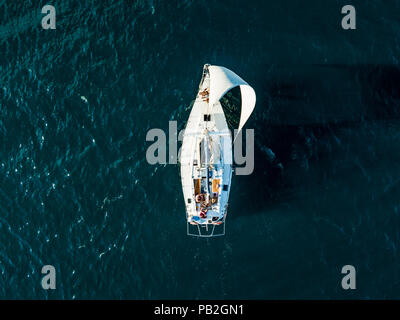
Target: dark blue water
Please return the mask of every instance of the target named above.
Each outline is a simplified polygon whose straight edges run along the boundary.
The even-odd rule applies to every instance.
[[[357,30],[344,31],[341,27],[341,8],[349,1],[240,1],[236,0],[184,1],[51,1],[57,10],[57,30],[41,29],[41,8],[47,1],[18,1],[0,0],[0,298],[114,298],[154,299],[159,298],[288,298],[295,299],[400,298],[400,161],[400,1],[351,1],[357,11]],[[194,239],[186,236],[185,212],[178,165],[149,165],[146,161],[146,132],[152,128],[168,129],[168,120],[177,120],[179,129],[184,128],[190,111],[188,107],[195,95],[204,63],[223,65],[235,71],[253,86],[257,94],[256,110],[246,127],[255,129],[255,170],[252,176],[234,176],[225,237],[214,239]],[[341,287],[341,267],[347,264],[355,265],[357,272],[357,290],[345,292]],[[54,265],[57,271],[57,290],[47,292],[41,288],[41,267],[46,264]]]

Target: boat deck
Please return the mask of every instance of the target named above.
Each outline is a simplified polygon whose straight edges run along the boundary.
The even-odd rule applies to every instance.
[[[180,161],[181,165],[181,178],[186,208],[187,220],[189,223],[202,225],[221,223],[225,220],[229,195],[232,173],[232,137],[227,125],[224,113],[219,102],[213,105],[210,109],[207,88],[209,88],[209,78],[206,77],[202,82],[194,103],[186,126],[182,144]],[[198,195],[206,198],[202,201],[195,201]]]

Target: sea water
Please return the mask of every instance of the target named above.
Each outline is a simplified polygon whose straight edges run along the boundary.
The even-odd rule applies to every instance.
[[[344,30],[341,25],[343,7],[348,1],[218,1],[117,1],[16,1],[0,0],[0,298],[95,298],[132,299],[217,298],[296,299],[399,298],[400,184],[400,90],[399,48],[400,38],[399,1],[352,1],[357,13],[356,30]],[[179,131],[185,127],[205,62],[225,66],[244,78],[257,92],[257,106],[246,127],[255,129],[255,169],[251,176],[233,176],[225,236],[214,239],[198,239],[186,236],[185,211],[178,165],[150,165],[145,158],[147,148],[146,133],[153,128],[168,130],[169,120],[177,120]],[[357,273],[357,290],[343,290],[341,269],[344,265],[353,265]],[[56,290],[44,290],[41,284],[43,265],[53,265],[56,272]],[[43,29],[41,9],[46,3],[56,7],[56,29]]]

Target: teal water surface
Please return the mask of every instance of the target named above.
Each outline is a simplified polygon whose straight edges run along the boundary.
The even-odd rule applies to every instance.
[[[79,1],[75,0],[51,1],[57,10],[57,30],[42,30],[41,9],[47,1],[0,1],[0,297],[18,299],[99,299],[206,299],[305,299],[400,298],[400,262],[398,253],[400,237],[400,67],[400,1],[352,1],[357,11],[357,30],[341,29],[341,9],[349,1],[241,1],[237,0],[183,1]],[[149,165],[146,160],[146,132],[154,127],[168,130],[168,120],[177,120],[179,130],[184,128],[205,62],[225,66],[242,76],[257,92],[257,106],[247,127],[255,129],[255,170],[251,176],[234,176],[225,236],[214,239],[197,239],[186,236],[185,212],[178,165]],[[341,267],[348,264],[355,265],[357,272],[357,290],[347,292],[341,288]],[[47,264],[54,265],[57,272],[57,290],[46,291],[41,288],[41,267]]]

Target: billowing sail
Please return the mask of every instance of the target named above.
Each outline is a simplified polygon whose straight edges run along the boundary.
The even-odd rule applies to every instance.
[[[246,82],[232,71],[224,67],[218,66],[209,66],[210,80],[210,106],[212,106],[220,100],[227,92],[235,87],[240,86],[241,94],[241,112],[239,125],[238,129],[237,134],[234,138],[234,141],[253,111],[255,106],[256,101],[256,97],[254,89]]]

